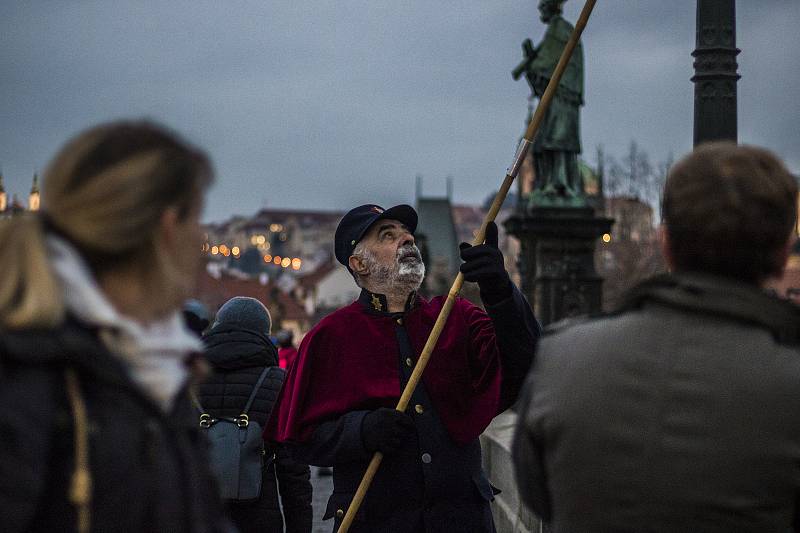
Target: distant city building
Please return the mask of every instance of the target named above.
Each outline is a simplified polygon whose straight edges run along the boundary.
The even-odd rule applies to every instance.
[[[605,198],[605,215],[616,220],[612,232],[614,240],[625,240],[635,242],[649,242],[654,236],[655,231],[653,217],[653,209],[649,204],[635,197],[624,196],[620,197]]]
[[[298,341],[311,328],[309,317],[302,305],[291,296],[280,289],[275,282],[270,281],[264,277],[250,277],[238,276],[231,272],[223,271],[212,273],[208,271],[204,271],[199,278],[196,291],[193,297],[200,301],[214,314],[228,300],[236,296],[245,296],[255,298],[262,302],[269,310],[272,316],[273,326],[273,333],[281,329],[288,329],[294,332]]]
[[[426,276],[425,283],[428,293],[434,294],[445,292],[458,271],[460,265],[458,236],[453,217],[453,208],[448,197],[417,197],[416,205],[419,221],[416,233],[421,242],[420,244],[426,264]]]
[[[28,203],[27,208],[21,202],[16,194],[11,195],[11,202],[8,201],[8,193],[5,189],[4,184],[4,177],[0,172],[0,217],[6,217],[11,216],[28,211],[38,211],[40,206],[40,196],[38,178],[38,174],[34,173],[32,185],[28,198]]]
[[[7,207],[7,194],[4,188],[3,181],[3,176],[0,171],[0,213],[5,212]]]
[[[276,275],[282,272],[291,273],[307,272],[314,269],[331,255],[336,226],[344,213],[328,211],[263,209],[251,217],[236,216],[222,223],[210,224],[206,226],[207,237],[204,249],[214,261],[228,261],[233,264],[252,250],[256,250],[263,262],[263,270]]]
[[[40,206],[40,194],[38,180],[38,174],[34,173],[32,186],[31,190],[29,194],[28,209],[31,211],[38,211]]]
[[[604,278],[603,293],[603,308],[608,311],[615,309],[621,302],[626,292],[641,281],[659,272],[664,270],[664,263],[659,250],[653,218],[653,209],[649,204],[637,198],[624,196],[604,198],[605,215],[615,220],[611,233],[603,235],[601,244],[596,248],[596,259],[597,271]]]
[[[314,323],[334,310],[349,304],[358,298],[360,291],[349,271],[331,257],[314,271],[299,277],[293,292],[296,298],[303,303],[306,311]]]

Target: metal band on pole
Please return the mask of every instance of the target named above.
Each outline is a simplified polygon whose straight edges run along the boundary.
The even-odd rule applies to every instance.
[[[563,74],[590,16],[597,0],[587,0],[584,6],[570,38],[565,47],[518,148],[514,160],[509,168],[504,180],[472,243],[474,247],[484,242],[487,225],[495,219],[526,156],[557,88]],[[419,358],[396,406],[397,411],[404,412],[416,388],[445,324],[463,284],[463,274],[459,273],[456,277]],[[345,533],[349,530],[354,518],[379,467],[383,457],[382,452],[376,452],[371,460],[339,528],[337,533]]]

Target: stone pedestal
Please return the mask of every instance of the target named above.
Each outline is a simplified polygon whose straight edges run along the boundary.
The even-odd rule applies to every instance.
[[[533,306],[537,317],[544,326],[567,317],[597,313],[602,309],[602,278],[597,274],[594,264],[594,251],[598,237],[609,232],[613,223],[612,219],[596,216],[592,208],[548,207],[534,207],[522,213],[515,214],[505,222],[506,231],[520,240],[521,249],[518,261],[522,282],[521,288]]]

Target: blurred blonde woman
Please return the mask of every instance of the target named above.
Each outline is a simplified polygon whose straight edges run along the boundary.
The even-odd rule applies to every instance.
[[[41,211],[0,221],[0,513],[2,531],[148,531],[199,532],[227,530],[207,468],[187,393],[190,359],[203,348],[181,320],[180,307],[192,289],[201,258],[202,235],[199,220],[204,193],[212,177],[208,157],[163,128],[150,122],[118,122],[97,126],[76,136],[55,156],[44,176]]]

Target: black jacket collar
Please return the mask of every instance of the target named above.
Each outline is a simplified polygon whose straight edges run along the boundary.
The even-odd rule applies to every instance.
[[[93,379],[128,390],[155,413],[162,414],[162,410],[142,391],[134,384],[124,363],[107,349],[99,339],[97,329],[82,323],[68,315],[63,323],[55,328],[41,329],[6,330],[0,331],[0,376],[6,362],[24,365],[38,365],[54,368],[72,367]]]
[[[387,299],[385,295],[378,293],[374,293],[362,288],[362,290],[358,300],[366,311],[371,314],[386,316],[391,316],[399,313],[389,313]],[[407,312],[417,305],[418,300],[416,292],[412,292],[409,296],[406,302],[404,312]]]
[[[277,348],[265,334],[226,323],[221,323],[214,326],[203,338],[206,350],[205,354],[209,362],[216,368],[226,370],[233,370],[251,367],[278,366],[278,357]]]
[[[697,312],[726,317],[734,320],[757,325],[772,332],[777,341],[786,344],[800,344],[800,307],[771,295],[756,286],[743,284],[729,279],[693,273],[659,275],[644,282],[629,293],[620,311],[641,307],[648,302],[656,302],[670,306]]]

